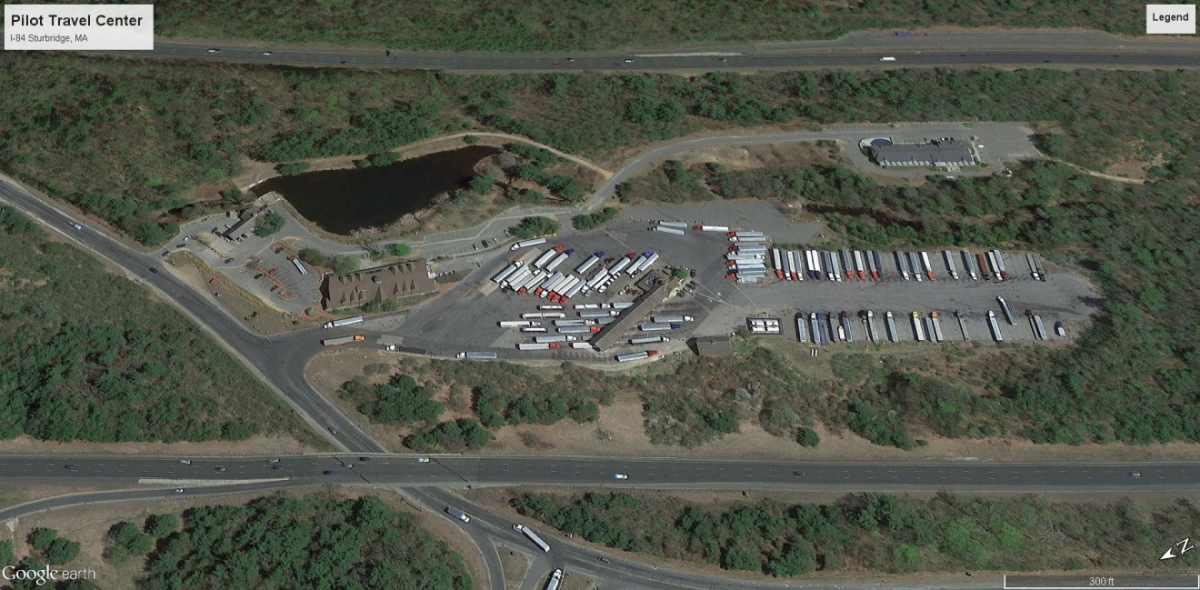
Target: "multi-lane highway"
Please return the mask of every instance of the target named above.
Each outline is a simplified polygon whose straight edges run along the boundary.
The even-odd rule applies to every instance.
[[[858,32],[836,40],[786,43],[764,43],[670,49],[633,49],[618,51],[511,54],[388,51],[383,49],[347,49],[273,48],[271,44],[258,42],[223,44],[219,42],[192,43],[158,40],[152,52],[126,52],[141,57],[305,66],[385,69],[433,69],[451,71],[672,71],[759,70],[885,67],[889,68],[922,67],[1034,66],[1116,68],[1190,68],[1200,66],[1200,48],[1191,42],[1144,38],[1122,38],[1099,33],[1072,31],[983,31],[966,33],[957,31],[932,31],[912,37],[899,37],[887,32]],[[895,61],[880,62],[883,56],[894,57]]]
[[[279,457],[277,463],[261,459],[189,458],[186,464],[179,459],[132,456],[92,457],[0,456],[0,471],[8,483],[33,483],[127,485],[161,479],[160,486],[231,484],[253,480],[268,488],[278,483],[364,483],[395,486],[542,485],[704,489],[776,489],[842,491],[916,491],[951,490],[981,492],[1008,491],[1188,491],[1200,491],[1200,462],[1135,464],[1035,464],[1001,463],[912,464],[851,462],[835,463],[679,459],[675,458],[584,458],[498,456],[435,456],[425,463],[412,456],[378,454],[361,457],[349,455]],[[616,479],[616,474],[628,475],[628,479]]]

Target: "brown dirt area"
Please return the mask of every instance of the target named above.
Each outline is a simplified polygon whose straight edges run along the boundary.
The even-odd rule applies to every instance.
[[[504,576],[506,590],[520,590],[532,562],[528,554],[516,550],[504,544],[500,544],[497,549]]]
[[[133,578],[143,570],[144,558],[134,558],[119,566],[110,565],[102,559],[108,529],[119,521],[129,521],[140,525],[150,514],[173,513],[177,515],[190,508],[217,504],[232,505],[244,504],[264,495],[258,492],[214,497],[173,498],[169,500],[153,500],[86,505],[60,509],[20,518],[14,529],[0,528],[0,540],[15,540],[14,558],[19,559],[29,551],[24,539],[33,528],[44,527],[58,529],[60,536],[82,543],[80,556],[67,565],[67,569],[93,568],[97,573],[97,586],[113,590],[131,590],[136,587]],[[314,494],[328,494],[339,500],[376,494],[394,510],[414,515],[420,526],[436,538],[444,541],[462,555],[468,572],[479,586],[486,578],[486,571],[472,540],[460,530],[436,515],[414,508],[398,494],[383,490],[365,490],[343,487],[331,487],[318,491],[285,491],[279,493],[294,497],[302,497]]]
[[[174,263],[166,267],[170,272],[193,286],[203,293],[220,293],[217,302],[232,314],[260,334],[271,335],[308,327],[322,320],[318,315],[315,320],[295,315],[265,304],[262,300],[247,293],[189,253],[185,252],[176,252],[169,259]]]
[[[755,423],[743,420],[739,432],[693,449],[652,444],[643,427],[642,401],[632,392],[616,392],[613,405],[601,407],[598,422],[581,424],[566,420],[550,426],[531,425],[507,426],[494,431],[495,438],[485,453],[503,453],[646,457],[668,456],[697,459],[736,459],[816,461],[1008,461],[1012,462],[1075,461],[1194,461],[1200,454],[1200,445],[1184,443],[1148,445],[1107,444],[1040,445],[1021,439],[998,437],[984,440],[948,439],[924,435],[930,444],[910,451],[874,445],[849,431],[835,432],[819,423],[813,426],[822,439],[817,448],[805,448],[768,433]],[[402,451],[398,438],[407,431],[397,426],[369,424],[366,417],[336,395],[341,384],[363,374],[363,366],[382,362],[409,373],[428,360],[420,357],[358,349],[329,352],[316,356],[305,371],[311,383],[357,422],[365,425],[369,433],[393,450]],[[442,389],[433,398],[447,406],[442,421],[469,415],[469,401]],[[671,371],[668,360],[638,369],[648,371]],[[371,384],[386,381],[390,372],[369,376]]]
[[[0,487],[0,509],[54,497],[70,494],[109,490],[120,488],[111,486],[96,486],[74,487],[62,485],[8,485]]]

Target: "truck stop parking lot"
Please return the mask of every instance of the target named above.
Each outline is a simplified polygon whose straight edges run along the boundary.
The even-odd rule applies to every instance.
[[[685,267],[697,273],[684,290],[650,313],[694,315],[697,321],[684,324],[682,329],[653,333],[671,338],[672,342],[654,348],[681,349],[691,336],[725,335],[746,324],[746,317],[766,313],[785,318],[783,336],[795,338],[795,312],[850,312],[855,343],[867,341],[867,332],[857,315],[860,310],[873,310],[880,343],[888,341],[883,312],[894,312],[899,341],[914,340],[911,318],[913,310],[928,319],[930,311],[938,311],[945,341],[961,341],[963,336],[953,312],[961,309],[972,341],[993,342],[986,318],[987,310],[995,311],[1005,342],[1034,339],[1025,310],[1039,313],[1052,340],[1054,321],[1085,322],[1096,310],[1101,295],[1081,277],[1065,273],[1051,273],[1046,281],[1036,281],[1017,269],[1024,261],[1011,255],[1012,279],[1002,282],[950,278],[943,267],[935,265],[936,281],[903,281],[897,274],[890,252],[881,252],[885,275],[884,280],[780,281],[772,273],[758,284],[738,284],[726,278],[725,254],[731,244],[723,233],[687,230],[684,236],[648,230],[650,222],[622,219],[599,231],[555,239],[526,250],[508,253],[471,273],[450,292],[413,310],[392,333],[406,346],[424,350],[436,356],[451,356],[464,350],[493,350],[508,359],[610,360],[614,354],[647,348],[629,346],[626,339],[643,334],[635,330],[626,333],[613,350],[571,349],[568,342],[558,351],[516,351],[517,342],[532,342],[535,335],[497,325],[501,320],[516,320],[550,301],[529,294],[521,295],[481,286],[491,283],[490,278],[515,259],[528,261],[557,244],[576,251],[558,270],[571,270],[597,251],[605,252],[605,259],[649,251],[661,254],[655,269]],[[578,318],[574,304],[634,300],[620,291],[645,276],[645,272],[634,279],[623,276],[604,293],[573,297],[563,311],[567,319]],[[995,297],[1004,296],[1015,316],[1016,325],[1007,324]],[[552,319],[541,319],[549,334],[556,334]],[[575,334],[581,343],[592,335]]]

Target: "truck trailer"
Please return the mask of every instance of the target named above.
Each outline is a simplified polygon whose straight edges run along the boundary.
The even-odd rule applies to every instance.
[[[538,535],[532,529],[520,524],[513,525],[514,530],[522,533],[528,538],[539,548],[545,552],[550,552],[550,546]]]
[[[513,251],[523,248],[542,244],[546,243],[546,238],[537,238],[536,239],[526,240],[517,242],[510,247],[510,250]]]
[[[654,231],[676,235],[685,235],[684,230],[676,228],[663,226],[664,225],[658,225],[653,228],[653,232]],[[732,242],[737,240],[731,239]]]
[[[619,362],[630,362],[638,360],[650,358],[658,355],[658,350],[648,350],[639,352],[629,353],[618,355],[614,358]]]
[[[946,249],[943,253],[943,257],[949,273],[952,279],[959,280],[959,276],[957,272],[955,263],[953,257],[952,252]]]
[[[968,250],[962,250],[961,255],[964,266],[964,271],[967,273],[971,280],[979,280],[979,275],[975,268],[973,259]]]
[[[695,321],[694,316],[684,315],[655,315],[651,317],[651,321],[655,323],[672,323],[691,322]]]
[[[365,340],[365,336],[361,335],[350,335],[352,336],[347,336],[325,339],[320,342],[325,346],[337,346],[357,342],[361,342]]]
[[[326,329],[340,327],[360,323],[364,321],[363,316],[355,316],[353,317],[340,319],[325,323],[323,326]]]
[[[495,360],[498,356],[496,352],[478,351],[467,351],[465,352],[460,352],[456,354],[456,358],[472,360]]]
[[[559,343],[518,343],[516,347],[520,350],[524,351],[560,349]]]
[[[1002,342],[1003,338],[996,315],[993,311],[989,310],[987,316],[990,329],[994,338],[997,342]]]
[[[639,345],[656,343],[669,342],[671,338],[662,336],[651,336],[647,337],[638,337],[629,339],[629,343],[632,345]]]

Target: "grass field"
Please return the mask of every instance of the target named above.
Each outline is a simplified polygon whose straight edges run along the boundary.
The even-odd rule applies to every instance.
[[[10,207],[0,207],[0,329],[0,439],[27,434],[40,440],[101,442],[242,440],[257,434],[291,436],[303,441],[308,431],[293,413],[213,341],[189,324],[173,307],[150,299],[146,292],[124,278],[105,271],[93,257],[51,239],[44,231]]]
[[[728,131],[765,126],[809,127],[841,121],[978,120],[1050,122],[1064,130],[1060,140],[1046,144],[1047,151],[1093,170],[1132,159],[1157,162],[1148,172],[1153,179],[1186,177],[1195,165],[1191,142],[1198,125],[1188,116],[1200,91],[1200,75],[1192,72],[998,71],[927,70],[876,72],[794,72],[747,76],[725,73],[700,76],[564,74],[497,76],[465,76],[427,72],[366,72],[157,63],[10,52],[0,57],[0,82],[7,90],[0,99],[0,168],[56,197],[72,202],[147,243],[161,243],[179,221],[235,206],[221,195],[247,166],[247,157],[271,162],[378,153],[449,131],[497,130],[526,136],[562,150],[595,159],[619,159],[632,148],[705,130]]]
[[[1126,1],[1099,3],[1086,0],[980,0],[969,2],[950,0],[903,0],[852,2],[836,0],[782,0],[766,3],[742,3],[725,0],[652,0],[629,2],[572,0],[489,3],[477,0],[421,0],[405,3],[402,10],[382,0],[346,0],[293,7],[260,0],[246,2],[219,0],[199,5],[179,0],[156,2],[156,33],[163,36],[214,39],[252,39],[279,42],[361,45],[417,50],[504,51],[596,50],[630,47],[662,47],[693,44],[831,38],[853,30],[939,26],[1074,27],[1142,34],[1143,4]]]
[[[646,493],[526,494],[514,495],[509,502],[520,513],[587,540],[625,551],[782,577],[795,577],[810,573],[912,572],[960,572],[967,570],[1040,571],[1085,570],[1092,567],[1110,570],[1144,570],[1186,572],[1187,564],[1158,564],[1163,550],[1189,535],[1200,519],[1200,505],[1193,499],[1143,501],[1126,499],[1105,503],[1067,503],[1030,496],[995,499],[940,493],[931,498],[857,493],[824,503],[779,500],[698,502],[665,494]]]

